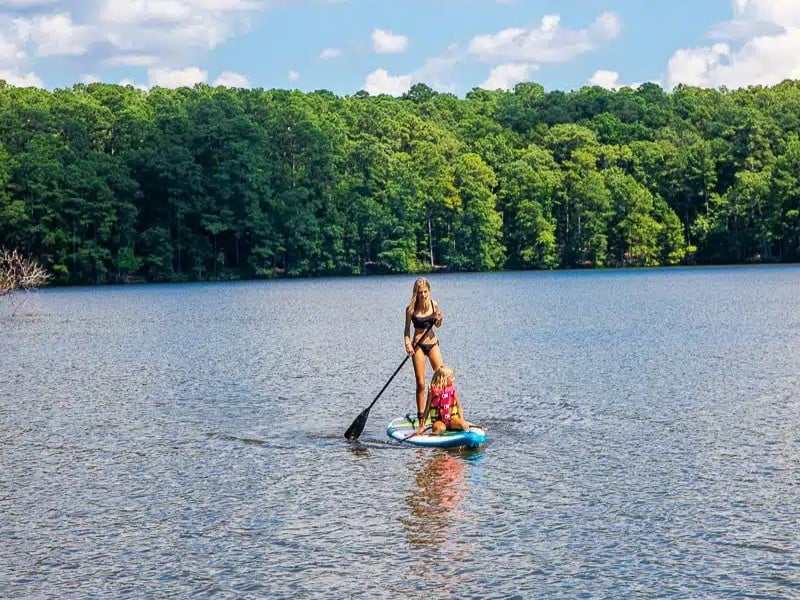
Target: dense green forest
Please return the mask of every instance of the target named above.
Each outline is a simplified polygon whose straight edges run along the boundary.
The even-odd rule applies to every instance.
[[[163,281],[396,272],[634,266],[800,260],[800,82],[731,91],[680,86],[668,93],[653,83],[614,92],[591,86],[567,94],[524,82],[511,91],[472,90],[462,99],[418,84],[400,98],[359,93],[341,98],[330,93],[212,87],[143,90],[106,84],[79,85],[58,91],[10,87],[0,80],[0,246],[28,253],[52,272],[57,283],[97,283],[144,279]]]

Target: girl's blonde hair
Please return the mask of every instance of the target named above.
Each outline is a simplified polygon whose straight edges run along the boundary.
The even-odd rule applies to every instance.
[[[421,287],[426,287],[430,293],[430,285],[427,279],[420,277],[415,282],[413,286],[411,300],[408,308],[410,313],[414,313],[416,309],[421,312],[430,307],[422,306],[417,306],[418,298],[418,293]],[[429,294],[428,301],[431,304],[430,308],[432,308],[432,300]]]
[[[442,365],[435,370],[432,376],[430,386],[431,388],[442,389],[447,387],[448,379],[454,378],[454,370],[444,365]]]

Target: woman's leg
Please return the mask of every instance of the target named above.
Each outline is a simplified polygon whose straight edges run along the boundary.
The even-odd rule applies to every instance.
[[[432,434],[438,435],[444,432],[447,428],[444,422],[440,420],[436,420],[432,426]]]
[[[412,357],[416,386],[415,390],[417,409],[418,413],[422,413],[425,409],[426,399],[425,363],[425,356],[422,350],[418,348],[417,349]]]

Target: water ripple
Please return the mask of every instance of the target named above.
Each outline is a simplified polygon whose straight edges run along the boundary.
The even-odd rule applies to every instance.
[[[762,268],[434,276],[433,292],[448,317],[440,335],[446,359],[454,366],[468,417],[487,426],[491,440],[483,450],[464,452],[422,450],[387,441],[384,424],[411,407],[412,376],[407,367],[373,408],[360,442],[348,443],[341,434],[372,399],[402,358],[398,314],[410,291],[410,278],[339,279],[239,284],[47,290],[23,318],[0,317],[0,539],[0,598],[141,598],[377,597],[439,598],[800,597],[800,512],[796,500],[800,469],[798,346],[800,268]],[[357,337],[342,324],[363,323]]]

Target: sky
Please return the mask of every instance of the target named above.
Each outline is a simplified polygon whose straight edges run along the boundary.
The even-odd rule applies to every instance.
[[[473,88],[512,89],[518,82],[535,81],[548,90],[572,91],[591,84],[613,89],[652,81],[669,91],[679,84],[732,89],[754,85],[774,85],[787,78],[800,78],[800,0],[0,0],[0,78],[15,86],[34,86],[50,90],[99,81],[143,88],[191,86],[197,83],[262,89],[328,90],[342,97],[364,90],[372,94],[401,95],[417,82],[462,97]]]

